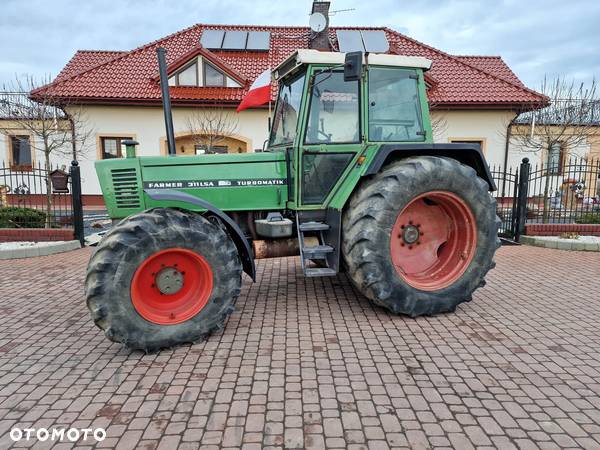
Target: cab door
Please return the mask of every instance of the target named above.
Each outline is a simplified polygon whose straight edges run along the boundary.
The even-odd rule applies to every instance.
[[[299,162],[300,172],[298,204],[304,209],[321,209],[327,206],[329,199],[333,196],[358,153],[363,147],[364,136],[361,121],[361,85],[359,81],[345,82],[343,71],[313,67],[308,88],[308,105],[305,117],[305,124],[299,147]]]

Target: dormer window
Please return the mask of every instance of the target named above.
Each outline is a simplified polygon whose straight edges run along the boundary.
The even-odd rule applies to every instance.
[[[204,86],[208,87],[212,86],[225,87],[241,87],[240,83],[229,77],[222,71],[212,64],[206,59],[202,57],[197,57],[191,61],[169,77],[169,86]]]
[[[220,71],[212,65],[205,61],[203,66],[204,68],[204,86],[226,86],[226,77],[224,73]]]
[[[199,86],[198,73],[198,66],[197,62],[195,62],[188,66],[175,75],[176,79],[176,85],[183,86]]]

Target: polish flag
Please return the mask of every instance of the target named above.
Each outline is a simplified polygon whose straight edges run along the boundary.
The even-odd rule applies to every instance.
[[[242,100],[237,109],[237,112],[253,107],[262,105],[269,102],[271,98],[271,70],[267,69],[254,81],[245,97]]]

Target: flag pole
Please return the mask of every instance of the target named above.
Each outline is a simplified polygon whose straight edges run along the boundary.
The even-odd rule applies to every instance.
[[[269,134],[271,130],[272,116],[271,100],[269,100],[269,109],[268,124],[268,128]]]

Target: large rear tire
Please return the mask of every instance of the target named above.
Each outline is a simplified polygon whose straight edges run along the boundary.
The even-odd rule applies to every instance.
[[[124,344],[129,348],[152,352],[182,344],[203,341],[211,333],[221,328],[226,318],[234,309],[235,302],[240,292],[242,267],[236,247],[225,231],[202,216],[171,209],[158,208],[131,216],[117,224],[102,240],[89,262],[85,288],[88,308],[96,325],[102,329],[110,340]]]
[[[493,256],[500,243],[497,236],[498,224],[495,199],[489,194],[487,182],[478,177],[473,169],[454,160],[440,157],[423,156],[409,158],[392,163],[371,179],[362,183],[353,195],[344,214],[342,254],[352,282],[369,299],[395,313],[414,317],[452,311],[462,302],[470,301],[475,290],[485,284],[484,277],[494,265]]]

